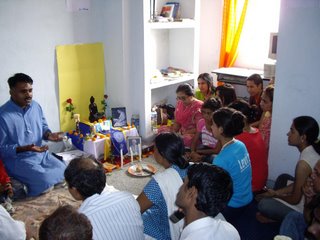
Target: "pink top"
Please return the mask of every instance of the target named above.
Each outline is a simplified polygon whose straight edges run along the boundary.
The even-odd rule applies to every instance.
[[[211,148],[215,148],[218,141],[213,136],[212,131],[208,131],[206,127],[205,120],[206,119],[201,119],[198,121],[197,128],[197,132],[200,132],[201,134],[201,139],[202,145],[207,146]]]
[[[190,105],[185,106],[182,101],[178,100],[176,105],[175,116],[175,121],[179,124],[181,125],[180,132],[183,135],[184,145],[190,147],[191,145],[194,134],[186,134],[185,132],[192,129],[196,130],[196,128],[198,121],[202,118],[201,109],[203,102],[199,100],[194,98]]]
[[[203,103],[202,101],[195,99],[190,103],[192,104],[185,106],[182,101],[178,100],[177,103],[175,113],[175,121],[181,125],[181,130],[182,134],[185,130],[196,129],[197,122],[202,118],[201,111],[201,107]]]
[[[264,140],[266,148],[267,148],[267,153],[269,149],[270,136],[270,132],[272,119],[271,115],[269,116],[265,116],[267,113],[264,116],[263,114],[263,118],[260,124],[259,129],[261,133],[262,137],[263,141]]]

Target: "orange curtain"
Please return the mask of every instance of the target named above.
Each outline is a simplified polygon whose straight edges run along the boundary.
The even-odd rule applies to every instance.
[[[247,9],[248,1],[250,0],[245,0],[240,3],[236,0],[224,0],[223,15],[222,32],[221,43],[220,56],[219,67],[232,67],[237,57],[238,53],[238,45],[240,38],[245,18]],[[237,18],[237,7],[238,9],[240,4],[243,4],[241,12],[240,18]]]

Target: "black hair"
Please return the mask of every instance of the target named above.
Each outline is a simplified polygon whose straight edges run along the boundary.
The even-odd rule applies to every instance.
[[[185,150],[184,143],[182,139],[178,134],[174,133],[166,132],[168,133],[162,133],[156,136],[155,141],[155,145],[158,150],[159,154],[169,162],[169,163],[177,165],[179,168],[184,169],[188,167],[189,165],[188,161],[184,158]]]
[[[308,144],[308,145],[312,145],[316,152],[317,151],[319,155],[320,153],[320,143],[318,139],[319,131],[319,126],[316,120],[313,118],[309,116],[298,116],[300,117],[296,117],[293,121],[293,124],[296,130],[298,131],[299,135],[306,135],[306,140]]]
[[[259,86],[259,85],[261,86],[261,90],[263,90],[263,80],[259,74],[253,74],[249,76],[246,80],[247,81],[253,81],[255,85]]]
[[[31,77],[23,73],[16,73],[16,74],[9,78],[8,80],[9,88],[11,89],[15,87],[17,83],[21,82],[24,83],[28,83],[32,85],[33,83],[33,81]]]
[[[190,84],[186,83],[182,84],[181,84],[177,87],[176,92],[176,93],[181,92],[183,92],[185,95],[190,96],[194,96],[194,93],[193,88]]]
[[[271,102],[273,102],[274,90],[274,85],[271,84],[267,86],[264,90],[265,95],[269,98]]]
[[[214,112],[215,111],[220,108],[221,108],[221,103],[219,99],[213,98],[211,98],[205,101],[204,102],[201,108],[202,109],[209,109]]]
[[[228,137],[233,137],[243,132],[244,124],[244,120],[245,116],[240,112],[234,109],[226,107],[224,107],[217,110],[213,113],[213,120],[216,125],[223,128],[223,136]]]
[[[230,84],[226,83],[226,84],[218,86],[216,89],[217,93],[218,92],[220,93],[218,94],[222,102],[222,105],[225,106],[229,105],[231,103],[237,99],[234,87]]]
[[[211,93],[215,93],[216,91],[216,89],[214,85],[213,84],[213,80],[212,76],[208,73],[202,73],[198,76],[198,80],[201,79],[205,81],[206,81],[208,88],[208,89]]]
[[[256,105],[251,105],[247,102],[241,99],[239,99],[235,101],[228,105],[229,108],[232,108],[236,110],[241,112],[246,118],[247,122],[250,124],[257,121],[257,116],[259,112],[260,111]]]
[[[199,211],[203,212],[208,216],[214,217],[225,208],[231,197],[233,193],[233,183],[229,173],[220,167],[214,165],[208,164],[200,163],[191,165],[188,169],[187,175],[189,180],[187,185],[189,189],[194,186],[197,190],[197,197],[195,206]]]
[[[66,206],[61,206],[57,208],[54,212],[43,221],[39,229],[39,240],[92,240],[93,234],[92,226],[88,218],[83,214],[77,211],[76,209],[69,205],[64,205]]]
[[[106,183],[106,178],[104,169],[101,163],[95,160],[88,158],[78,158],[80,159],[75,159],[70,162],[64,173],[65,179],[67,183],[69,188],[76,188],[83,198],[85,199],[95,194],[100,194],[104,188]]]

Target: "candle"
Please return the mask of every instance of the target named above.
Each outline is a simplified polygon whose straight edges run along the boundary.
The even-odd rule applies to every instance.
[[[131,160],[132,165],[133,163],[133,152],[131,147],[130,146],[130,150]]]
[[[121,147],[120,151],[121,163],[121,168],[123,168],[123,150]]]
[[[139,160],[140,162],[141,160],[141,144],[138,144]]]

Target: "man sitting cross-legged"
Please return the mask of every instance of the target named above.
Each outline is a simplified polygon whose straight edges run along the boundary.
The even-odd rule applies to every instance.
[[[232,193],[232,181],[230,175],[223,169],[217,166],[199,163],[201,164],[193,164],[188,170],[187,175],[182,186],[181,186],[177,195],[176,205],[181,208],[185,216],[185,226],[181,234],[180,239],[195,239],[236,240],[241,239],[237,231],[231,224],[216,217],[220,211],[224,208],[231,197]]]
[[[41,107],[37,102],[33,100],[33,79],[29,76],[23,73],[18,73],[8,79],[8,83],[10,90],[10,94],[11,98],[4,104],[0,108],[0,156],[10,177],[12,177],[27,186],[28,192],[28,196],[37,196],[63,181],[63,175],[66,165],[48,152],[48,145],[42,145],[42,140],[57,141],[61,141],[62,137],[59,132],[53,133],[50,130]]]
[[[97,240],[102,239],[115,239],[119,240],[130,239],[144,239],[143,228],[143,224],[140,212],[140,208],[137,202],[131,194],[126,192],[111,192],[103,191],[106,184],[106,178],[104,170],[101,163],[88,158],[73,159],[66,169],[64,175],[71,195],[77,200],[83,201],[78,211],[88,216],[93,228],[93,239]]]

